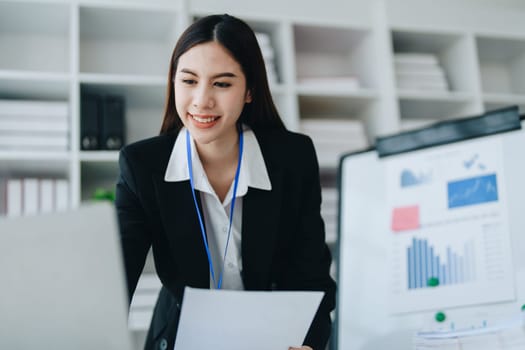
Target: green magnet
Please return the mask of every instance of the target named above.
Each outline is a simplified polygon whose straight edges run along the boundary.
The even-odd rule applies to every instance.
[[[435,316],[435,320],[438,322],[443,322],[446,318],[445,314],[444,313],[440,311],[441,312],[437,312]]]

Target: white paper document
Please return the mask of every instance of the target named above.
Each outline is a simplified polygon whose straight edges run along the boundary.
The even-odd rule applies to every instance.
[[[218,350],[286,350],[291,346],[301,346],[305,336],[322,299],[324,292],[316,291],[276,291],[272,292],[219,290],[197,289],[186,287],[175,345],[175,350],[213,349]]]

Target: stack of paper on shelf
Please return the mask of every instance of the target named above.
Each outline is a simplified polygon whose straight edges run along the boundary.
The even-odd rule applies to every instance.
[[[22,216],[61,211],[66,210],[70,208],[69,193],[69,182],[65,179],[37,178],[10,178],[6,180],[6,186],[4,202],[6,203],[6,214],[10,217]]]
[[[345,92],[353,92],[359,90],[361,86],[359,78],[356,76],[340,76],[336,77],[298,77],[297,83],[304,89],[324,89],[337,90]]]
[[[302,133],[309,135],[312,139],[315,146],[320,166],[328,168],[336,168],[339,163],[339,159],[342,154],[364,149],[369,146],[362,121],[349,119],[318,119],[303,119],[300,124],[300,129]]]
[[[68,102],[25,100],[0,100],[0,150],[41,151],[66,151],[69,147],[69,124],[68,120],[69,110]]]
[[[255,34],[262,53],[266,68],[268,80],[270,84],[277,84],[279,80],[276,67],[275,56],[275,51],[273,47],[271,42],[270,35],[266,33],[256,32]]]
[[[128,322],[128,327],[133,330],[148,330],[156,301],[161,288],[161,282],[155,274],[142,274],[139,280],[134,294],[132,300],[129,313]]]
[[[440,65],[437,56],[433,54],[421,53],[396,53],[394,57],[397,86],[399,89],[414,90],[419,90],[443,92],[450,90],[443,69]]]
[[[321,214],[325,224],[326,242],[330,244],[335,243],[337,239],[337,217],[338,205],[337,188],[330,188],[322,187],[322,195]]]
[[[492,350],[496,349],[507,350],[512,350],[525,349],[525,312],[521,312],[521,315],[514,318],[500,321],[491,325],[473,326],[468,328],[456,330],[445,330],[418,332],[414,337],[413,341],[415,350],[425,350],[429,349],[440,350]]]

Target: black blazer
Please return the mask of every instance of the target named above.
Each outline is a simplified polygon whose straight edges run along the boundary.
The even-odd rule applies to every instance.
[[[313,145],[309,137],[283,130],[255,132],[263,155],[272,186],[271,191],[249,188],[243,200],[242,239],[241,245],[243,266],[242,277],[246,290],[325,290],[325,295],[303,343],[317,350],[324,349],[331,331],[330,311],[335,308],[335,283],[329,275],[331,256],[325,242],[324,224],[320,215],[321,193],[318,163]],[[158,340],[168,341],[168,349],[173,347],[178,315],[184,287],[209,288],[209,267],[195,210],[189,181],[175,182],[164,182],[165,171],[177,136],[158,136],[126,146],[121,150],[119,160],[120,174],[117,186],[116,200],[130,301],[144,265],[148,249],[152,247],[156,270],[165,289],[160,294],[166,298],[158,302],[150,329],[150,338],[146,345],[150,346]]]

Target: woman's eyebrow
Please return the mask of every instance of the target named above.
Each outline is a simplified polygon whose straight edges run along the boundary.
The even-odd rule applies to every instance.
[[[238,76],[233,73],[229,72],[221,72],[223,73],[219,73],[211,77],[214,79],[218,78],[227,77],[234,78]],[[190,74],[197,77],[198,75],[198,74],[186,68],[182,68],[180,71],[181,73],[185,73]]]

